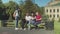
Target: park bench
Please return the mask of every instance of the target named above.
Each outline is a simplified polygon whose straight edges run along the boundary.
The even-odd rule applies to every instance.
[[[15,23],[13,22],[7,22],[7,27],[15,27]]]
[[[1,22],[0,20],[0,27],[15,27],[15,22],[16,24],[15,20],[11,21],[6,20],[2,20]],[[21,20],[19,20],[18,25],[19,28],[20,26],[20,24]]]
[[[7,22],[7,27],[15,27],[15,21],[11,22]],[[41,24],[38,24],[39,29],[40,28],[44,28],[45,30],[45,23],[42,22]],[[18,22],[18,27],[20,27],[20,23],[21,21]],[[35,27],[35,26],[31,24],[30,23],[31,27]]]
[[[44,28],[45,30],[46,26],[45,28],[45,24],[46,23],[42,22],[39,24],[38,25],[39,28]],[[31,27],[35,27],[35,26],[31,24]]]
[[[7,21],[6,23],[7,25],[5,26],[10,27],[15,27],[15,20],[14,20],[11,22]],[[42,22],[41,24],[38,24],[38,27],[41,28],[41,27],[45,28],[45,23]],[[20,27],[20,25],[21,19],[18,23],[18,27]],[[35,27],[35,26],[31,24],[30,23],[31,27]]]
[[[15,20],[11,22],[7,22],[7,27],[15,27],[15,22],[16,24]],[[19,28],[20,26],[20,21],[19,19],[18,26]]]

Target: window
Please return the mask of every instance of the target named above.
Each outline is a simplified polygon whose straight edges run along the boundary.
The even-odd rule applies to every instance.
[[[51,12],[52,12],[51,8],[50,11]]]
[[[57,13],[57,18],[59,18],[59,15]]]
[[[57,9],[57,12],[59,12],[59,9]]]
[[[50,19],[52,16],[53,15],[50,15]]]
[[[48,12],[48,8],[46,11]]]
[[[53,16],[55,19],[55,14]]]
[[[55,9],[53,9],[53,12],[55,12]]]

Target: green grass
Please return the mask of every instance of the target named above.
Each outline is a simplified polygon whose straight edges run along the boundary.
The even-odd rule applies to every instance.
[[[54,25],[54,30],[55,34],[60,34],[60,22],[55,22]]]

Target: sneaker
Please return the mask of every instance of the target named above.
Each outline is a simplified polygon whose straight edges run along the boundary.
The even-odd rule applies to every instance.
[[[26,30],[26,28],[23,29]]]
[[[18,30],[20,28],[15,28],[15,30]]]

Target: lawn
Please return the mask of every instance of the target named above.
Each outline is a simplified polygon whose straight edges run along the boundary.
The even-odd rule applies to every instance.
[[[60,22],[55,22],[54,25],[54,30],[55,34],[60,34]]]

